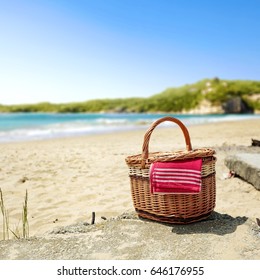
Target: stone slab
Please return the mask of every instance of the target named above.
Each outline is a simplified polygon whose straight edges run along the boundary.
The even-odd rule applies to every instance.
[[[1,269],[1,260],[113,260],[213,260],[247,260],[260,260],[260,238],[258,235],[259,230],[256,224],[253,228],[253,221],[244,216],[233,217],[227,214],[223,214],[214,212],[211,217],[202,222],[186,225],[169,225],[136,218],[107,220],[103,222],[86,226],[82,224],[63,227],[46,234],[28,239],[17,239],[0,241],[0,267]],[[96,279],[110,279],[108,277]],[[115,277],[111,279],[124,279]],[[70,279],[78,279],[72,277]]]
[[[242,178],[253,185],[257,190],[260,190],[260,154],[240,153],[238,153],[238,154],[226,157],[225,160],[225,164],[229,169]]]

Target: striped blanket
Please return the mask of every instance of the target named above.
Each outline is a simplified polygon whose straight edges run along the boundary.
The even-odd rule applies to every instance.
[[[199,159],[194,159],[178,161],[170,162],[157,162],[153,163],[150,167],[150,187],[151,193],[165,194],[176,193],[193,194],[201,192],[201,178],[202,158],[197,158]]]

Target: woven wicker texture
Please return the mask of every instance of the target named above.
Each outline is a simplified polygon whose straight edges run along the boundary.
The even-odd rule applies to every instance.
[[[195,222],[207,218],[211,213],[215,206],[216,195],[215,166],[216,159],[214,156],[215,152],[213,149],[205,148],[192,150],[189,132],[183,123],[178,119],[171,117],[164,117],[154,122],[145,134],[143,144],[142,153],[137,155],[129,156],[125,159],[129,169],[129,173],[133,203],[136,210],[139,216],[145,218],[161,222],[183,224]],[[196,194],[150,194],[149,168],[152,162],[166,162],[189,159],[202,158],[202,187],[200,192]],[[149,141],[153,130],[161,123],[166,121],[170,121],[176,123],[181,129],[185,138],[186,150],[171,152],[161,152],[149,153]]]

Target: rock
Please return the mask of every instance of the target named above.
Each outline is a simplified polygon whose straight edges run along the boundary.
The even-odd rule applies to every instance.
[[[254,139],[252,139],[252,146],[255,146],[260,147],[260,140]]]
[[[20,179],[19,179],[18,183],[24,183],[29,180],[29,178],[25,176],[24,176]]]
[[[225,164],[229,169],[242,178],[253,185],[257,190],[260,190],[260,154],[238,153],[240,154],[229,156],[225,159]]]
[[[242,99],[241,97],[235,97],[231,99],[230,99],[225,103],[224,103],[222,107],[223,107],[225,113],[228,114],[245,113],[253,113],[253,109],[248,106]]]

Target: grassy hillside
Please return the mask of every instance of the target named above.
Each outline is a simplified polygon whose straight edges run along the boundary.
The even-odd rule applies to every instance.
[[[205,79],[193,84],[184,85],[184,86],[176,88],[169,88],[160,93],[159,93],[148,98],[135,98],[99,99],[83,102],[79,102],[63,104],[52,104],[47,102],[35,104],[9,105],[8,106],[0,105],[0,112],[70,112],[74,113],[89,112],[159,112],[179,112],[186,111],[186,112],[199,107],[202,102],[207,102],[208,106],[222,106],[229,100],[233,98],[238,97],[249,107],[253,109],[253,111],[260,110],[260,81],[234,80],[221,80],[217,78],[212,79]]]

